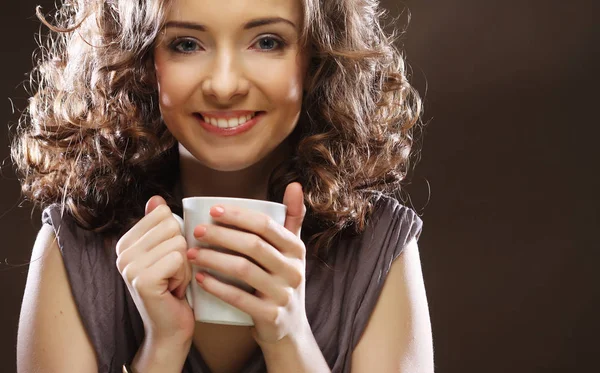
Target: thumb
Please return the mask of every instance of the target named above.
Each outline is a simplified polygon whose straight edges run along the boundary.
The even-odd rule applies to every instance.
[[[149,199],[145,207],[145,215],[147,215],[150,213],[160,205],[167,205],[166,201],[161,196],[157,195],[155,195]]]
[[[284,195],[283,202],[287,209],[284,227],[299,237],[306,212],[306,208],[304,204],[304,198],[301,183],[295,182],[287,185]]]

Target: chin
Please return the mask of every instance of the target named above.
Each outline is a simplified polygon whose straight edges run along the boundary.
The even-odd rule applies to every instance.
[[[212,169],[216,171],[227,172],[234,172],[244,170],[253,166],[260,162],[260,158],[250,157],[236,157],[231,155],[233,154],[228,154],[228,156],[212,157],[204,157],[200,156],[195,159],[205,167]]]
[[[218,171],[229,172],[242,170],[247,168],[256,162],[249,161],[248,158],[234,159],[228,153],[229,157],[218,156],[206,154],[198,151],[189,151],[180,141],[179,148],[180,156],[194,163],[196,162],[207,168],[209,168]]]

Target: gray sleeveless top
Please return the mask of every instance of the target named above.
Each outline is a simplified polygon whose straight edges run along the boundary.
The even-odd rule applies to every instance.
[[[350,372],[351,355],[361,336],[377,301],[392,263],[411,239],[418,239],[421,231],[422,222],[415,212],[389,197],[381,197],[378,202],[364,232],[358,236],[342,239],[339,245],[331,251],[331,260],[328,265],[312,257],[307,258],[305,299],[307,316],[316,340],[329,366],[334,373]],[[55,231],[75,302],[87,333],[96,352],[99,372],[120,372],[123,364],[133,359],[144,337],[144,329],[140,316],[124,282],[116,267],[115,239],[107,239],[100,235],[81,228],[67,215],[62,216],[59,205],[51,205],[43,211],[42,218],[43,224],[50,224]],[[210,373],[201,355],[192,345],[183,369],[185,373]],[[246,364],[243,373],[266,372],[262,351],[258,348]]]

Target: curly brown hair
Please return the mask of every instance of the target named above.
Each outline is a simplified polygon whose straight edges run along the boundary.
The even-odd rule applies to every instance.
[[[84,228],[104,233],[121,234],[141,217],[146,200],[154,194],[162,194],[173,209],[180,208],[172,193],[178,177],[178,153],[176,142],[161,119],[152,57],[154,42],[163,25],[170,1],[80,0],[63,0],[50,24],[37,8],[37,15],[50,30],[39,49],[31,76],[31,91],[35,92],[21,118],[13,143],[11,155],[20,176],[24,197],[43,207],[57,202]],[[303,186],[307,211],[303,233],[315,252],[325,254],[342,232],[360,234],[379,197],[385,195],[398,197],[414,153],[413,131],[421,124],[422,103],[418,93],[408,82],[404,59],[395,44],[396,33],[386,33],[381,22],[386,13],[375,0],[303,0],[304,20],[300,42],[312,52],[301,122],[289,137],[295,153],[275,169],[270,177],[268,199],[281,202],[287,184],[297,180]]]

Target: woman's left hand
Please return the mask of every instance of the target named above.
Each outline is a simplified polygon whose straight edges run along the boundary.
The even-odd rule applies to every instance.
[[[255,294],[250,294],[234,286],[224,283],[205,273],[198,273],[196,280],[203,289],[239,309],[249,314],[254,322],[253,336],[259,345],[274,344],[287,337],[292,338],[299,337],[309,329],[305,308],[305,284],[306,248],[300,237],[301,228],[306,211],[303,201],[302,187],[298,182],[287,185],[283,201],[287,209],[284,227],[276,223],[268,216],[262,213],[229,205],[216,205],[211,208],[210,213],[216,222],[241,229],[240,230],[214,225],[198,225],[194,231],[194,236],[201,242],[226,248],[253,259],[258,265],[243,256],[232,255],[209,249],[190,249],[187,254],[192,264],[214,270],[239,279],[256,289]]]

